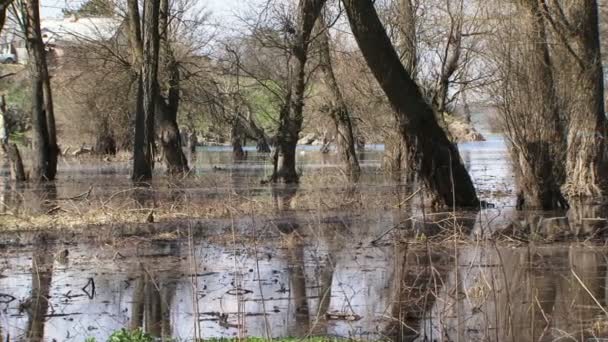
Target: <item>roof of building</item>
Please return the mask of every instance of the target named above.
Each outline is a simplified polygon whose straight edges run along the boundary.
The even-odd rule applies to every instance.
[[[97,17],[87,17],[83,18],[70,17],[59,19],[41,19],[41,28],[43,35],[43,40],[47,43],[54,43],[58,41],[75,42],[85,40],[106,40],[112,38],[120,26],[122,21],[118,18]]]

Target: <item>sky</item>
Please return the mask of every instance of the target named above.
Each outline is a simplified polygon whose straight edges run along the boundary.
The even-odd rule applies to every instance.
[[[213,12],[216,16],[223,17],[229,16],[232,13],[239,8],[239,3],[242,7],[244,0],[199,0],[207,9]],[[61,17],[62,13],[61,10],[66,7],[77,8],[84,0],[41,0],[41,15],[44,17]]]

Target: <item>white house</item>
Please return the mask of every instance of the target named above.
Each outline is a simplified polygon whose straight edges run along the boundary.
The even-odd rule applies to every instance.
[[[47,49],[53,51],[55,57],[61,57],[64,53],[64,47],[79,43],[80,42],[106,40],[111,39],[117,32],[123,20],[119,18],[99,17],[88,17],[80,18],[74,16],[65,18],[47,18],[41,20],[41,28],[42,38],[47,47]],[[16,57],[16,62],[23,64],[27,64],[27,52],[25,46],[25,42],[21,31],[15,23],[8,23],[0,36],[0,53],[13,53]]]

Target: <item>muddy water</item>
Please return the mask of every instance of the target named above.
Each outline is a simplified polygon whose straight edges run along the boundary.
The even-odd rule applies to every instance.
[[[481,231],[492,230],[501,222],[524,219],[532,213],[516,216],[512,209],[512,177],[506,158],[503,141],[491,138],[488,142],[460,145],[462,155],[483,198],[497,206],[479,213],[458,213],[466,242],[456,245],[451,240],[431,239],[435,233],[424,220],[409,220],[410,216],[419,216],[419,209],[390,206],[371,211],[294,211],[286,204],[297,189],[286,189],[278,194],[258,182],[270,172],[262,156],[250,151],[247,161],[234,163],[227,148],[202,149],[195,157],[198,175],[218,175],[213,183],[152,184],[153,189],[177,189],[200,201],[236,193],[250,199],[278,196],[277,215],[271,218],[246,215],[230,220],[179,224],[180,234],[123,237],[101,243],[72,236],[17,233],[2,236],[0,247],[0,340],[81,341],[90,336],[104,341],[116,329],[141,327],[156,337],[191,341],[196,338],[249,336],[272,337],[326,335],[375,340],[388,339],[407,341],[552,341],[560,338],[576,340],[608,336],[606,259],[608,248],[587,242],[568,242],[533,245],[513,240],[506,243],[475,242]],[[65,164],[61,165],[62,179],[55,184],[53,197],[71,197],[93,187],[97,197],[130,188],[127,165]],[[604,222],[584,210],[571,213],[535,213],[534,227],[564,226],[567,231],[595,229]],[[378,171],[382,151],[373,147],[361,156],[365,172],[357,191],[381,194],[395,189],[397,185]],[[304,148],[298,152],[303,171],[312,177],[336,166],[335,157]],[[48,193],[48,189],[18,189],[5,182],[2,202],[12,210],[27,212],[32,204],[26,192]],[[344,190],[329,181],[321,190],[332,194]],[[297,192],[310,191],[319,184],[302,182]]]

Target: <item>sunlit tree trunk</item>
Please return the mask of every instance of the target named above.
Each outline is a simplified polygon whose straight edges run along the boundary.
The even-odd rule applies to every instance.
[[[386,94],[394,110],[401,135],[407,144],[409,168],[418,172],[432,196],[435,203],[440,206],[479,206],[479,201],[471,179],[461,160],[458,150],[449,140],[446,134],[438,124],[432,109],[425,101],[418,87],[403,66],[381,23],[371,0],[343,0],[350,24],[356,40],[370,68]]]

